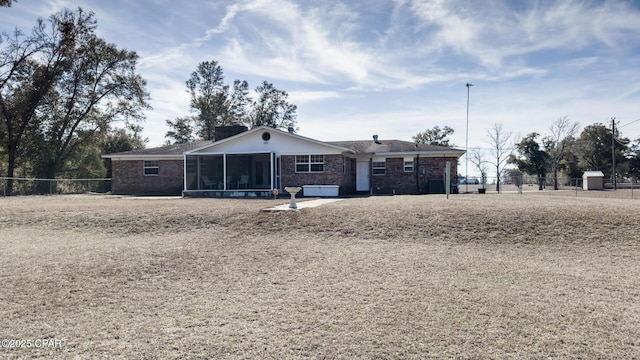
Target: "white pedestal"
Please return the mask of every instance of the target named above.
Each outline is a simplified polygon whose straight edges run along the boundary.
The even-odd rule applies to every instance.
[[[295,197],[298,192],[302,190],[302,188],[300,187],[285,187],[285,191],[286,191],[291,194],[289,209],[296,210],[297,210],[297,206],[296,202]]]

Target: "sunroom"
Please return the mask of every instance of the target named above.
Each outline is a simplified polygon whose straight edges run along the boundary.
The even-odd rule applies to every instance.
[[[225,153],[200,155],[185,155],[185,192],[187,196],[189,192],[216,191],[271,192],[272,189],[279,189],[279,168],[275,153],[235,153],[229,154]]]
[[[288,132],[266,127],[259,127],[184,153],[184,186],[183,195],[193,197],[261,197],[272,196],[272,190],[283,192],[285,186],[321,185],[340,185],[344,176],[342,163],[343,153],[351,153],[349,149],[307,138]]]

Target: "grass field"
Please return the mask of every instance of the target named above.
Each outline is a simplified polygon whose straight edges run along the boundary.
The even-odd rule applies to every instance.
[[[437,196],[408,196],[355,198],[296,212],[264,212],[260,210],[287,200],[169,199],[134,199],[91,195],[0,198],[0,339],[22,339],[30,348],[16,348],[3,341],[0,358],[160,358],[299,359],[550,358],[638,358],[640,354],[640,200],[580,197],[565,192],[533,194],[504,194]]]

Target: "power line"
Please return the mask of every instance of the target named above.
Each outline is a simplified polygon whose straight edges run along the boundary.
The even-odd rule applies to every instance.
[[[487,151],[496,150],[496,147],[472,147],[474,146],[470,147],[467,149],[474,150],[480,150]],[[516,147],[504,147],[503,150],[515,150],[518,148]]]
[[[633,121],[624,125],[618,126],[618,130],[619,129],[625,126],[630,125],[632,124],[640,121],[640,119],[637,119]]]

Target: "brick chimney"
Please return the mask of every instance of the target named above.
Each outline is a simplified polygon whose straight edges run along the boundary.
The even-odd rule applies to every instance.
[[[246,126],[238,124],[232,124],[234,125],[222,126],[215,126],[215,141],[219,141],[226,138],[248,131],[248,129]]]

